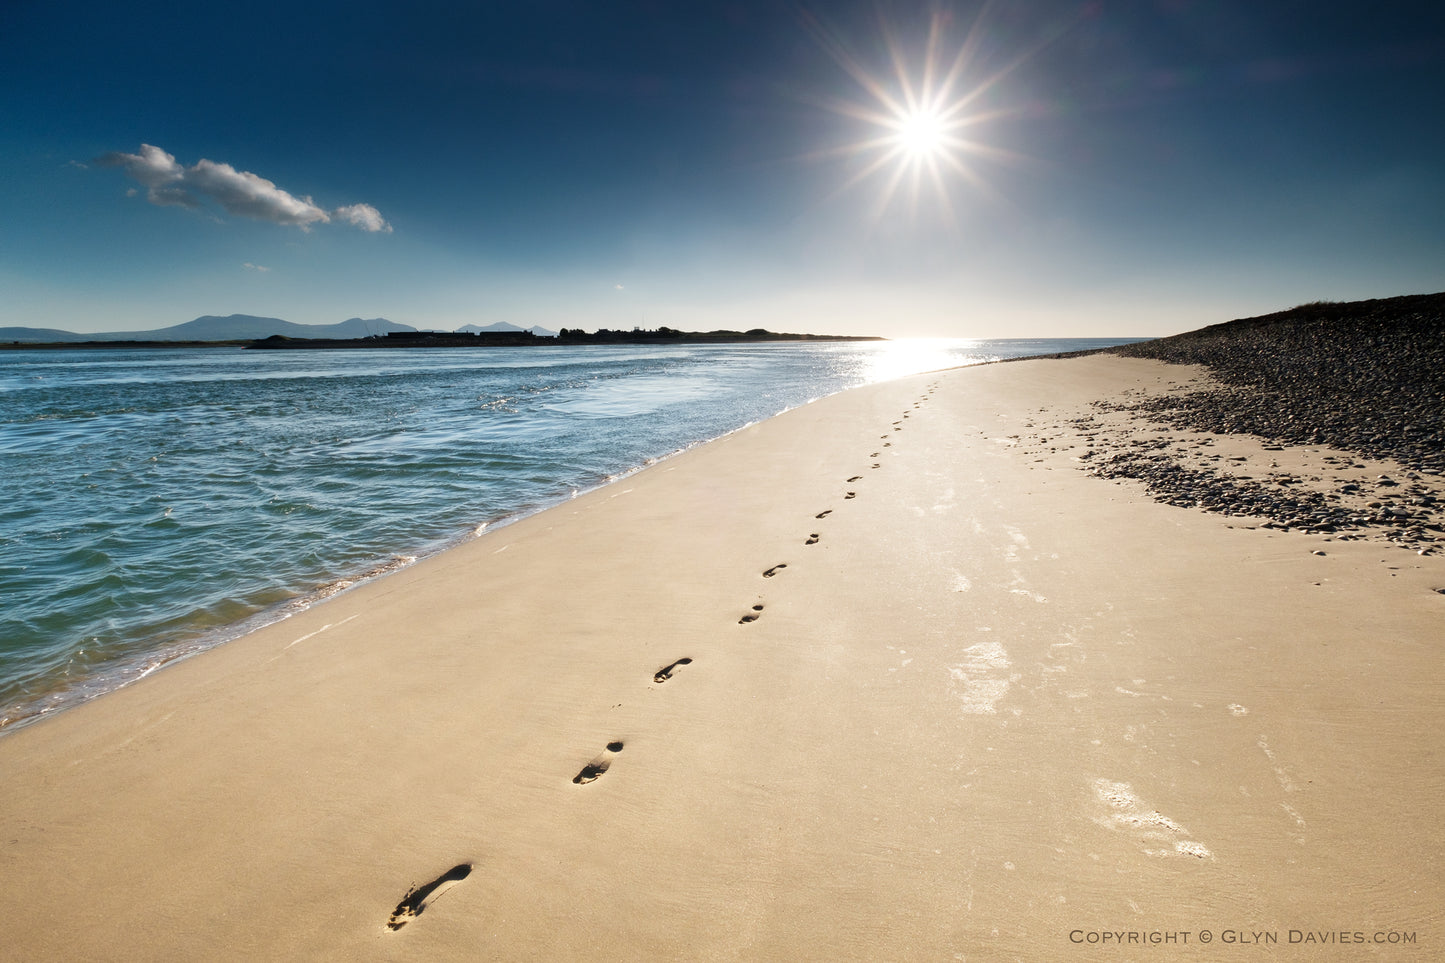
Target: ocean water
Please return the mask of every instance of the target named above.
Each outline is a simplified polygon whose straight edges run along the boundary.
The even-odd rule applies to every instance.
[[[752,422],[850,387],[941,367],[1121,343],[1129,339],[674,345],[262,352],[228,349],[0,350],[0,729],[23,723],[128,683],[170,662],[297,611],[350,586]]]

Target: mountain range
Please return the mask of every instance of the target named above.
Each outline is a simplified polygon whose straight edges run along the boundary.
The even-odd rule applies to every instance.
[[[297,324],[280,319],[236,314],[228,316],[203,316],[181,324],[153,330],[103,332],[82,334],[58,329],[19,327],[0,327],[0,342],[46,343],[104,341],[221,341],[258,340],[277,335],[301,339],[357,339],[394,332],[417,331],[415,327],[380,318],[371,319],[353,318],[336,324],[322,325]],[[526,330],[540,337],[554,337],[557,333],[537,326],[525,329],[503,321],[483,327],[468,325],[458,329],[462,332],[520,332]]]
[[[559,333],[536,325],[524,329],[506,322],[498,322],[486,326],[466,325],[455,330],[460,333],[510,332],[514,333],[526,331],[538,337],[556,337]]]

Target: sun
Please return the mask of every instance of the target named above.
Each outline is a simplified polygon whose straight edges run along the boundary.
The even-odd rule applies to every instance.
[[[816,157],[847,157],[854,162],[855,172],[836,192],[841,193],[865,181],[882,178],[876,213],[880,216],[904,195],[915,212],[925,193],[950,220],[953,214],[950,185],[960,181],[985,194],[992,193],[976,166],[980,158],[1011,163],[1024,158],[984,141],[980,134],[987,124],[1014,111],[984,105],[991,90],[1027,57],[1027,53],[979,78],[982,62],[980,21],[950,58],[944,55],[945,18],[939,13],[930,18],[923,50],[909,54],[886,24],[881,25],[891,68],[880,73],[868,70],[840,38],[814,19],[808,27],[824,48],[867,95],[865,100],[824,100],[826,108],[860,122],[861,139],[811,156]]]
[[[940,155],[948,147],[947,130],[943,120],[936,111],[920,110],[898,119],[896,137],[898,144],[906,154],[914,158],[927,159]]]

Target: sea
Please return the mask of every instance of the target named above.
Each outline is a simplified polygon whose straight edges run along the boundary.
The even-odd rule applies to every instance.
[[[319,603],[335,594],[752,423],[833,393],[922,371],[1138,341],[1138,339],[978,340],[261,351],[227,348],[0,350],[0,731],[13,729],[135,681],[167,665]]]

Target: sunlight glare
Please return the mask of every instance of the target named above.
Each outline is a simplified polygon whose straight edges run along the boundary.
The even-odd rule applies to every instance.
[[[863,372],[866,383],[887,381],[919,373],[982,363],[998,359],[980,351],[977,340],[944,338],[906,338],[894,340],[870,347]]]
[[[923,51],[909,56],[885,22],[882,36],[891,62],[891,76],[870,71],[842,39],[814,20],[814,35],[833,58],[869,96],[864,102],[837,100],[824,102],[829,109],[864,123],[874,132],[858,141],[812,155],[861,158],[859,168],[836,192],[841,193],[878,174],[884,182],[874,215],[881,216],[901,192],[906,193],[915,212],[925,191],[937,200],[935,208],[949,220],[954,219],[947,181],[961,179],[986,196],[997,196],[966,160],[971,156],[1011,162],[1025,158],[965,135],[965,131],[1014,112],[982,107],[986,95],[1035,51],[1025,51],[975,82],[965,82],[966,75],[977,74],[983,60],[981,16],[951,59],[941,55],[947,19],[937,13],[930,21]]]
[[[916,157],[932,157],[946,148],[946,133],[944,125],[935,111],[918,111],[900,119],[898,130],[898,141],[907,153]]]

